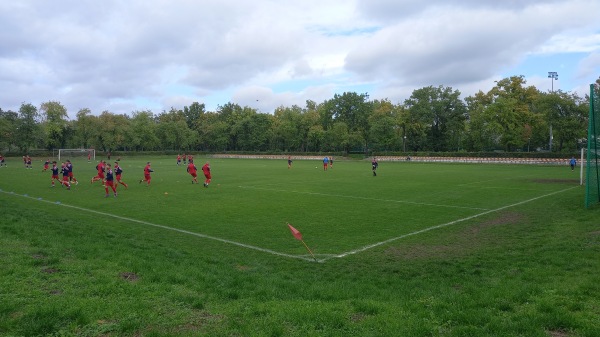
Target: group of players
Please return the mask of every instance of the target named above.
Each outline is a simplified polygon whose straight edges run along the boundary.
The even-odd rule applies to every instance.
[[[127,189],[129,185],[122,180],[123,169],[119,165],[119,160],[114,162],[114,167],[103,159],[96,165],[97,175],[91,178],[91,184],[97,181],[102,181],[105,189],[105,197],[109,197],[109,188],[112,190],[114,197],[118,197],[117,188],[118,184],[122,185]],[[70,190],[73,183],[77,186],[78,182],[73,173],[73,165],[71,161],[67,160],[58,165],[57,161],[51,161],[48,158],[44,163],[42,173],[51,169],[51,187],[55,187],[55,181]],[[198,168],[195,166],[192,155],[177,155],[177,165],[180,165],[183,157],[184,164],[188,163],[185,170],[192,176],[192,184],[198,184]],[[138,181],[140,183],[145,182],[147,187],[151,185],[151,173],[154,172],[151,167],[151,162],[147,162],[144,168],[144,178]],[[201,168],[205,178],[203,186],[208,187],[212,178],[210,165],[208,160]],[[26,169],[32,169],[32,161],[30,156],[23,156],[23,162]],[[3,156],[0,153],[0,166],[6,166]],[[59,178],[59,174],[62,174],[62,179]]]

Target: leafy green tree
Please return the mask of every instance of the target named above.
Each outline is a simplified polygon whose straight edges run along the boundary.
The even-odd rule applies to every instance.
[[[398,130],[401,129],[396,116],[397,108],[388,100],[375,100],[373,103],[373,114],[369,117],[371,149],[378,151],[384,150],[387,151],[397,150],[399,135]]]
[[[496,86],[492,88],[488,94],[491,96],[491,104],[486,108],[491,110],[486,114],[496,124],[495,127],[499,134],[499,145],[507,151],[513,151],[517,149],[522,148],[528,143],[527,134],[527,129],[531,127],[535,128],[540,120],[533,109],[536,100],[539,95],[539,91],[534,86],[526,86],[526,81],[523,76],[513,76],[498,81]]]
[[[460,92],[449,87],[436,87],[430,86],[413,91],[409,99],[405,100],[405,105],[409,111],[412,130],[411,141],[419,148],[437,151],[448,151],[456,145],[457,135],[462,134],[467,114],[466,106],[460,98]]]
[[[552,93],[541,93],[536,105],[537,110],[541,113],[545,114],[548,124],[552,125],[553,141],[557,143],[556,151],[560,152],[567,150],[572,152],[578,150],[579,141],[587,136],[587,128],[588,102],[576,94],[567,93],[560,91]]]
[[[0,108],[0,151],[6,149],[10,150],[10,149],[17,144],[17,129],[19,120],[18,119],[18,114],[13,111],[4,111]]]
[[[76,115],[76,120],[72,122],[73,135],[70,141],[70,147],[80,148],[91,148],[93,140],[97,138],[97,134],[99,129],[99,124],[98,117],[91,115],[91,109],[85,108],[79,110]]]
[[[280,107],[275,110],[272,126],[272,132],[273,136],[272,143],[272,149],[286,151],[302,151],[308,128],[303,122],[302,109],[295,105],[290,108]]]
[[[368,100],[369,96],[367,93],[359,94],[352,92],[346,92],[341,95],[335,93],[334,98],[325,103],[323,116],[328,117],[330,114],[336,122],[342,122],[347,125],[349,134],[349,147],[368,149],[369,133],[369,126],[368,119],[372,112],[372,103]],[[339,148],[338,144],[331,144],[335,148]]]
[[[41,104],[41,111],[43,119],[43,125],[47,138],[46,142],[48,149],[54,149],[63,147],[65,143],[65,134],[68,124],[68,116],[66,108],[58,102],[54,101],[50,101]]]
[[[134,111],[131,120],[131,139],[130,137],[131,146],[136,150],[152,150],[157,148],[159,140],[156,134],[156,124],[153,113],[150,111]]]
[[[197,102],[193,102],[189,107],[185,106],[183,110],[183,115],[185,116],[185,120],[187,124],[189,129],[196,129],[201,127],[202,116],[206,113],[205,106],[204,102],[201,104]]]
[[[229,136],[230,128],[225,121],[224,122],[217,113],[209,112],[203,115],[203,127],[199,130],[198,130],[201,141],[201,148],[210,151],[227,151],[229,143]]]
[[[16,140],[17,144],[21,151],[27,152],[31,149],[40,145],[43,138],[41,134],[41,129],[38,124],[40,116],[36,107],[29,103],[22,103],[19,112],[19,117],[16,128],[18,131]]]

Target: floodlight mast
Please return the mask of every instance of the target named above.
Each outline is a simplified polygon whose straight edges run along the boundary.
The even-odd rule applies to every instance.
[[[548,72],[548,78],[551,78],[551,82],[552,84],[551,89],[552,87],[551,91],[554,92],[553,85],[554,80],[558,80],[558,73],[556,72]]]
[[[558,80],[558,73],[556,72],[548,72],[548,78],[551,78],[551,92],[554,93],[553,84],[554,80]],[[552,130],[552,125],[550,125],[549,145],[549,147],[550,152],[552,152],[553,135]]]

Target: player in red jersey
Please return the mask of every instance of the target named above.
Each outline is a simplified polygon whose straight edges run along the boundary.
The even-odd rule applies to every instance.
[[[91,183],[95,183],[94,182],[99,180],[103,181],[105,177],[104,175],[106,162],[103,160],[97,164],[96,168],[98,172],[96,176],[91,179]]]
[[[78,182],[76,178],[74,177],[73,172],[73,166],[70,160],[67,160],[66,163],[66,168],[68,169],[69,177],[70,182],[74,182],[77,186],[78,184]]]
[[[190,160],[188,165],[187,168],[187,172],[193,177],[192,184],[196,183],[197,184],[198,184],[197,175],[197,167],[194,165],[193,160]]]
[[[62,184],[67,187],[67,188],[69,191],[71,186],[69,182],[68,170],[66,167],[65,163],[61,163],[61,171],[63,176],[62,180]]]
[[[204,166],[202,166],[202,170],[206,179],[205,178],[204,187],[208,187],[208,186],[211,181],[211,171],[210,167],[209,162],[206,162]]]
[[[181,163],[181,155],[178,154],[177,157],[177,165],[178,167]]]
[[[154,171],[151,168],[151,163],[149,162],[147,162],[147,164],[144,168],[144,179],[140,180],[139,183],[142,183],[143,181],[147,182],[147,186],[149,186],[151,182],[151,177],[150,173]]]
[[[5,158],[0,154],[0,167],[5,166],[6,166],[5,162]]]
[[[30,156],[28,155],[27,154],[26,161],[26,168],[31,169],[32,169],[32,160]]]
[[[106,179],[104,180],[105,194],[106,192],[105,197],[109,196],[108,188],[110,187],[114,193],[114,197],[117,197],[117,193],[116,188],[119,185],[115,185],[114,182],[113,170],[111,169],[111,165],[107,163],[105,168],[106,172]]]
[[[44,163],[43,169],[42,172],[44,172],[48,170],[50,162],[50,159],[47,159]]]
[[[121,185],[125,186],[126,190],[128,187],[128,185],[121,180],[122,173],[123,171],[121,167],[119,166],[118,162],[115,162],[114,171],[116,178],[117,183],[121,184]]]

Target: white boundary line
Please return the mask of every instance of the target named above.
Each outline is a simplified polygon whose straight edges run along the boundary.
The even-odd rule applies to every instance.
[[[122,220],[150,226],[195,236],[202,238],[213,240],[279,256],[309,261],[315,261],[309,257],[288,254],[224,239],[216,237],[148,222],[131,218],[123,217],[112,214],[80,207],[42,199],[7,191],[0,189],[1,193],[17,196],[56,205],[75,209],[105,216],[116,218]],[[334,258],[341,258],[368,250],[400,239],[445,227],[461,222],[473,219],[484,215],[520,205],[567,191],[580,186],[575,186],[543,195],[505,206],[490,210],[467,217],[442,224],[433,226],[372,244],[350,251],[339,254],[321,254],[328,256],[316,261],[321,263]]]
[[[355,196],[342,195],[322,193],[316,192],[306,192],[290,190],[275,189],[259,187],[249,186],[238,186],[239,188],[248,189],[252,189],[270,191],[288,193],[293,193],[302,194],[323,196],[330,197],[337,197],[344,198],[365,200],[374,201],[389,202],[409,204],[425,206],[441,207],[448,208],[454,208],[474,210],[490,210],[486,208],[445,205],[426,203],[399,200],[385,199],[374,198]]]
[[[35,198],[25,194],[23,195],[17,193],[0,190],[0,192],[11,195],[13,195],[57,205],[70,208],[101,215],[116,218],[122,220],[136,223],[173,231],[203,238],[213,240],[254,250],[279,256],[309,261],[314,261],[314,259],[302,256],[288,254],[237,242],[212,236],[175,228],[140,220],[120,216],[103,212],[57,202],[54,202],[40,198]]]
[[[437,225],[413,232],[396,237],[386,240],[362,247],[358,249],[350,251],[332,257],[321,259],[321,263],[333,258],[342,258],[352,254],[354,254],[395,241],[400,239],[419,234],[424,233],[436,229],[445,227],[461,222],[465,221],[491,213],[499,211],[520,205],[543,198],[567,191],[578,187],[580,186],[575,186],[536,197],[509,205],[501,207],[496,209],[490,210],[464,218],[456,220],[443,224]]]

